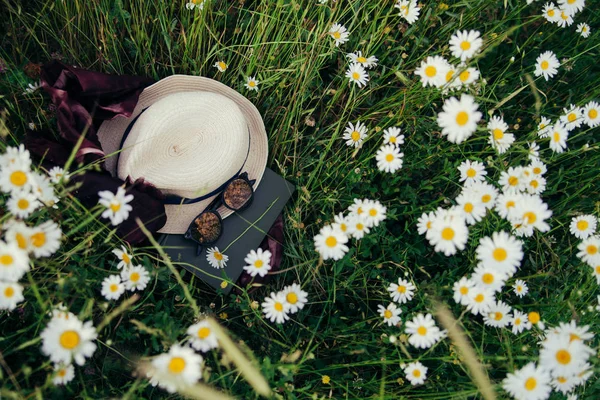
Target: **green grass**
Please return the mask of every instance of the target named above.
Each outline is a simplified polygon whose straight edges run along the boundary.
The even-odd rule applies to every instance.
[[[221,316],[221,322],[252,351],[271,387],[283,398],[478,399],[477,389],[449,339],[425,351],[389,344],[388,335],[400,336],[403,329],[383,326],[376,305],[389,303],[386,285],[406,274],[418,285],[417,296],[403,310],[403,320],[432,310],[431,298],[448,302],[498,391],[499,398],[506,397],[499,384],[506,374],[537,358],[537,338],[533,330],[519,335],[487,327],[452,301],[452,283],[475,268],[475,249],[480,238],[510,226],[493,212],[470,230],[468,249],[450,258],[437,253],[416,231],[416,220],[423,212],[450,205],[460,190],[457,167],[465,159],[484,160],[493,183],[507,167],[527,164],[527,142],[537,139],[535,128],[541,114],[555,120],[570,103],[580,105],[599,98],[600,17],[591,0],[572,26],[562,29],[540,18],[543,1],[527,6],[524,0],[448,2],[448,9],[427,1],[416,24],[405,25],[390,1],[339,1],[320,7],[313,1],[210,1],[202,12],[186,11],[184,1],[58,0],[19,1],[1,0],[0,56],[9,70],[0,76],[0,108],[6,109],[7,145],[17,144],[29,122],[58,134],[46,94],[21,95],[30,79],[21,70],[27,62],[44,62],[53,57],[97,71],[143,75],[158,79],[174,74],[202,75],[216,79],[246,94],[262,113],[270,140],[268,166],[296,185],[298,191],[285,210],[286,242],[283,269],[266,287],[249,294],[225,296],[215,292],[188,273],[180,272],[200,311]],[[137,358],[159,354],[181,339],[196,315],[179,282],[152,248],[135,249],[152,273],[152,281],[137,302],[111,320],[100,332],[97,351],[66,387],[54,387],[48,377],[52,370],[49,360],[41,355],[39,335],[49,319],[45,315],[52,305],[62,302],[83,319],[93,319],[97,327],[122,301],[106,303],[99,294],[100,281],[115,269],[110,251],[119,239],[65,190],[59,209],[42,211],[31,220],[59,219],[66,236],[59,254],[39,262],[23,281],[26,301],[13,313],[0,313],[0,396],[10,398],[124,397],[147,398],[168,395],[132,373]],[[579,128],[569,137],[569,151],[554,155],[540,139],[541,157],[548,165],[547,188],[543,196],[553,213],[550,232],[525,239],[525,260],[515,278],[526,279],[531,294],[519,300],[506,288],[499,297],[523,312],[538,310],[548,326],[575,319],[600,333],[598,313],[587,308],[597,304],[598,286],[588,267],[575,257],[578,241],[567,231],[571,217],[583,212],[600,216],[598,129]],[[483,33],[485,52],[472,61],[486,80],[474,94],[486,121],[490,110],[503,115],[518,139],[509,152],[499,156],[488,144],[484,122],[466,143],[455,145],[442,138],[435,119],[444,99],[437,89],[423,88],[413,72],[427,54],[449,56],[448,39],[458,29],[477,29]],[[311,238],[356,198],[376,198],[388,207],[388,220],[360,242],[352,242],[349,254],[341,261],[320,263]],[[281,327],[267,322],[250,304],[295,281],[309,293],[309,305]],[[381,143],[381,129],[399,125],[406,137],[404,168],[394,176],[377,171],[374,156]],[[215,351],[207,355],[206,383],[248,400],[258,395]],[[343,75],[348,64],[344,54],[358,49],[380,59],[366,88],[351,87]],[[532,76],[535,59],[544,50],[553,50],[566,64],[550,82]],[[346,123],[364,121],[371,130],[363,148],[354,153],[341,138]],[[400,364],[417,358],[430,369],[427,384],[415,388],[406,383]],[[350,41],[338,49],[326,33],[333,22],[343,23],[351,33]],[[600,398],[600,386],[594,376],[578,393],[589,399]],[[247,75],[256,75],[261,82],[259,93],[248,93],[242,86]],[[585,21],[593,28],[587,40],[575,33],[576,24]],[[212,65],[219,60],[227,61],[230,69],[220,74]],[[331,376],[331,384],[322,384],[322,375]],[[291,362],[289,356],[298,350],[300,356]]]

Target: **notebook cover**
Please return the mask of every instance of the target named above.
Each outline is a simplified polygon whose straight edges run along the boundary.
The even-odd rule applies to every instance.
[[[208,262],[206,258],[207,247],[203,248],[201,254],[197,256],[197,244],[190,240],[185,239],[183,235],[163,234],[158,241],[176,266],[181,266],[212,286],[216,289],[221,287],[222,280],[226,279],[232,282],[236,282],[242,273],[245,264],[244,259],[250,250],[257,249],[272,225],[295,190],[294,186],[271,170],[266,168],[260,184],[256,190],[251,206],[241,212],[236,212],[223,220],[223,234],[216,243],[210,247],[218,247],[221,252],[229,257],[226,267],[222,269],[215,269]],[[233,285],[229,284],[224,290],[226,294],[232,289]]]

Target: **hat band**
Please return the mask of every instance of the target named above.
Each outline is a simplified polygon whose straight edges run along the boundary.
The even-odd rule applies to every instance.
[[[217,188],[207,194],[194,198],[187,198],[175,195],[166,195],[163,201],[164,204],[180,205],[185,204],[193,204],[207,199],[215,195],[224,190],[227,185],[236,178],[237,178],[243,169],[248,158],[250,147],[250,143],[251,137],[249,127],[248,132],[249,142],[246,156],[241,168],[230,178]],[[118,149],[122,150],[125,141],[137,120],[149,107],[147,107],[141,111],[139,115],[134,118],[130,123],[124,133]],[[117,172],[120,158],[121,151],[118,152],[116,160]]]

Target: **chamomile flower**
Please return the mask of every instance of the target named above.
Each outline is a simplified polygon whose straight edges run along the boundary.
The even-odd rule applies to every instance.
[[[462,277],[461,279],[453,284],[453,298],[456,303],[463,305],[467,305],[469,301],[469,294],[471,290],[475,287],[475,282],[470,279],[466,277]]]
[[[531,195],[523,195],[520,200],[515,206],[513,212],[509,215],[509,219],[515,228],[515,233],[519,236],[532,236],[534,228],[542,232],[548,232],[551,226],[545,221],[552,216],[552,212],[539,196]]]
[[[520,333],[524,330],[528,330],[532,328],[532,324],[528,320],[528,315],[517,310],[513,310],[513,315],[510,322],[512,326],[512,333],[516,335]]]
[[[559,10],[554,3],[546,3],[544,6],[543,11],[543,15],[545,19],[549,22],[553,23],[557,23],[560,18],[560,12]]]
[[[542,343],[542,348],[540,349],[539,360],[542,365],[550,372],[553,377],[566,376],[574,376],[581,370],[587,361],[589,356],[593,351],[580,340],[570,340],[570,336],[568,333],[549,334]]]
[[[365,215],[364,215],[366,226],[370,228],[380,226],[378,225],[386,219],[387,208],[380,203],[379,201],[375,200],[365,200],[364,203]]]
[[[468,229],[464,217],[460,214],[454,211],[438,213],[432,223],[432,227],[427,233],[427,238],[436,252],[442,252],[447,256],[453,255],[459,250],[464,250],[468,237]]]
[[[15,162],[5,165],[0,172],[0,190],[7,193],[22,192],[30,191],[32,184],[32,180],[30,168],[30,162],[28,162],[23,159],[17,159]]]
[[[519,370],[508,374],[506,378],[502,381],[502,386],[504,390],[517,400],[543,400],[548,399],[552,390],[550,386],[551,377],[547,370],[541,367],[537,367],[532,361]]]
[[[369,76],[366,70],[362,65],[357,63],[352,63],[346,72],[345,75],[350,81],[354,83],[360,88],[366,85],[369,80]]]
[[[559,17],[557,21],[557,23],[560,27],[564,27],[572,25],[574,21],[573,17],[564,9],[560,9],[559,12]]]
[[[348,242],[348,238],[345,234],[329,225],[325,225],[320,231],[319,234],[314,237],[314,242],[316,250],[320,253],[324,260],[330,259],[337,260],[341,259],[348,251],[346,244]]]
[[[478,80],[480,76],[480,71],[473,67],[467,67],[464,65],[458,66],[458,71],[460,71],[458,75],[458,82],[462,85],[460,86],[466,87],[472,84]]]
[[[410,321],[406,321],[405,333],[410,335],[408,341],[413,346],[417,348],[429,348],[441,339],[444,335],[435,324],[435,323],[431,314],[424,315],[420,313]]]
[[[141,265],[127,267],[122,270],[120,275],[123,283],[126,289],[130,291],[142,290],[145,289],[150,279],[148,271]]]
[[[539,145],[535,142],[531,142],[529,143],[528,152],[528,157],[530,161],[534,161],[539,159],[539,149],[540,149]]]
[[[331,27],[328,33],[334,40],[336,48],[337,47],[341,44],[343,44],[349,40],[349,33],[347,30],[344,26],[337,23],[334,23]]]
[[[363,141],[367,136],[368,129],[364,123],[357,121],[355,125],[349,121],[347,126],[344,131],[343,138],[348,146],[352,146],[359,149],[362,145]]]
[[[221,252],[217,247],[214,247],[207,249],[206,258],[209,263],[213,268],[220,269],[225,268],[227,262],[229,257]]]
[[[52,318],[41,334],[42,346],[41,352],[50,357],[50,360],[55,363],[59,363],[70,364],[73,360],[78,365],[83,365],[86,358],[90,358],[96,350],[97,345],[93,342],[97,336],[97,332],[90,320],[84,323],[77,318],[73,318],[73,313],[70,318]]]
[[[364,213],[366,213],[366,208],[368,201],[367,199],[357,199],[355,198],[352,205],[348,207],[348,212],[349,210],[350,215],[354,215],[363,216]]]
[[[418,20],[420,11],[420,6],[419,8],[416,0],[398,0],[394,7],[399,9],[399,15],[407,21],[411,25]]]
[[[507,219],[509,214],[511,213],[514,208],[516,204],[522,197],[520,193],[513,192],[511,193],[502,193],[497,196],[495,204],[495,209],[498,214],[503,218]]]
[[[526,283],[522,280],[517,279],[514,284],[513,287],[514,292],[518,297],[522,297],[526,295],[528,292],[528,287]]]
[[[473,278],[471,278],[475,283],[475,287],[470,290],[467,298],[467,302],[466,307],[472,314],[477,315],[485,315],[489,310],[491,306],[495,300],[494,293],[491,289],[480,286]]]
[[[258,89],[260,81],[259,81],[253,76],[249,76],[246,78],[246,82],[244,85],[248,90],[258,91]]]
[[[558,0],[558,5],[563,9],[570,15],[574,15],[579,12],[583,10],[585,6],[585,0]]]
[[[505,283],[508,278],[507,274],[498,270],[494,268],[483,264],[479,264],[475,269],[470,279],[479,287],[488,289],[494,293],[501,291]]]
[[[247,255],[243,261],[247,264],[242,268],[246,271],[253,277],[257,275],[263,277],[270,271],[271,267],[270,263],[272,254],[269,250],[263,250],[261,247],[256,250],[251,250]]]
[[[427,378],[427,374],[428,368],[426,367],[418,361],[412,362],[406,365],[403,369],[406,375],[406,379],[414,386],[424,383],[426,378]]]
[[[459,181],[464,183],[466,185],[477,182],[481,182],[485,181],[485,177],[487,174],[484,164],[478,161],[465,160],[459,165],[458,169],[461,175]]]
[[[66,364],[60,363],[62,364],[55,364],[54,368],[53,385],[64,385],[70,382],[74,377],[75,372],[73,364]]]
[[[110,275],[104,279],[102,283],[101,294],[108,300],[117,300],[125,291],[125,285],[121,281],[121,277],[118,275]]]
[[[547,336],[549,336],[552,332],[558,334],[569,334],[569,341],[580,340],[585,341],[590,340],[594,338],[594,334],[591,332],[589,332],[589,325],[578,326],[575,320],[572,320],[568,323],[560,322],[558,327],[551,331]]]
[[[402,311],[395,303],[390,303],[386,308],[382,305],[378,305],[378,311],[380,315],[386,323],[390,326],[394,326],[400,322],[400,318],[399,316]]]
[[[351,234],[351,228],[354,224],[354,215],[346,215],[345,217],[343,213],[339,213],[338,215],[334,216],[334,222],[331,226],[335,229],[338,229],[347,236]]]
[[[112,252],[115,256],[116,255],[119,260],[117,267],[119,269],[132,266],[133,255],[129,253],[125,246],[121,245],[121,249],[113,249]]]
[[[23,291],[23,287],[19,283],[2,281],[0,279],[0,310],[6,310],[11,311],[15,309],[18,304],[24,300]]]
[[[59,249],[62,232],[58,224],[53,221],[49,220],[41,224],[34,227],[30,228],[31,237],[29,238],[30,248],[36,258],[43,257],[48,257],[55,253]]]
[[[199,351],[206,352],[218,347],[218,341],[217,337],[215,333],[212,329],[209,321],[205,319],[195,324],[191,325],[186,332],[189,336],[190,341],[190,345],[195,349]]]
[[[99,204],[103,205],[107,209],[101,214],[102,218],[109,218],[113,226],[119,225],[121,223],[129,217],[129,213],[132,209],[132,205],[127,204],[133,200],[134,196],[130,194],[127,194],[124,188],[120,186],[118,189],[116,194],[107,190],[98,192],[99,200]]]
[[[450,66],[447,60],[440,56],[428,56],[415,71],[415,74],[419,76],[423,87],[429,86],[438,87],[438,88],[442,86],[446,83],[446,75],[450,68]]]
[[[549,135],[550,139],[549,145],[550,149],[557,153],[562,153],[567,147],[567,140],[569,135],[569,131],[566,128],[562,123],[557,122],[557,123],[553,125],[552,130]]]
[[[150,383],[154,386],[158,386],[165,389],[170,393],[174,393],[180,389],[189,387],[197,382],[202,377],[203,357],[190,348],[175,344],[170,348],[168,353],[161,354],[153,359],[151,363],[152,369],[147,372],[147,377],[150,378]]]
[[[37,199],[35,195],[28,191],[14,191],[9,199],[6,204],[9,212],[18,218],[26,218],[34,211],[42,205]]]
[[[417,227],[418,233],[422,235],[425,234],[431,229],[432,225],[434,219],[436,214],[434,212],[430,212],[428,213],[424,213],[418,218]]]
[[[477,182],[469,185],[469,189],[478,196],[481,202],[487,209],[491,209],[494,207],[498,194],[498,190],[492,185],[485,182]]]
[[[539,195],[545,191],[546,187],[546,179],[541,176],[532,174],[524,179],[524,185],[528,194],[535,195]]]
[[[455,200],[457,204],[456,209],[460,211],[465,220],[467,224],[472,225],[482,220],[481,219],[485,216],[487,211],[485,207],[481,202],[478,195],[472,191],[467,188],[465,188],[461,193]]]
[[[228,66],[224,61],[218,61],[212,66],[216,68],[221,72],[225,72],[227,70]]]
[[[400,152],[399,148],[392,144],[381,146],[376,155],[377,166],[380,171],[389,173],[393,173],[402,168],[403,163],[403,159],[404,153]]]
[[[560,377],[553,378],[551,382],[551,386],[558,392],[560,392],[564,395],[573,390],[577,385],[578,381],[575,376],[568,376],[570,377],[562,376],[558,376]],[[577,399],[577,397],[574,398]],[[569,400],[569,398],[566,399]]]
[[[504,302],[500,301],[496,301],[491,304],[488,311],[483,315],[483,319],[485,324],[489,326],[500,328],[504,328],[510,324],[512,308]]]
[[[576,32],[581,34],[580,35],[584,38],[588,38],[591,32],[589,25],[586,23],[581,23],[577,25],[577,29]]]
[[[280,324],[284,322],[290,318],[288,314],[291,306],[286,299],[286,295],[282,292],[274,293],[273,291],[268,298],[267,296],[262,304],[263,312],[266,318],[272,322],[275,322]]]
[[[600,236],[597,235],[593,236],[588,237],[578,244],[577,249],[580,251],[576,254],[581,260],[591,265],[595,265],[600,264]]]
[[[19,147],[12,147],[10,146],[6,148],[5,153],[0,154],[0,170],[8,169],[12,166],[17,164],[25,167],[28,171],[30,170],[31,162],[30,154],[28,150],[26,150],[24,145],[20,143]]]
[[[65,173],[64,169],[58,166],[54,167],[48,171],[48,175],[51,181],[56,184],[62,181],[64,182],[68,182],[70,178],[69,174]]]
[[[590,265],[591,269],[592,267],[592,272],[596,279],[598,285],[600,285],[600,263],[595,264],[597,265]],[[600,301],[599,304],[600,306]]]
[[[454,57],[461,59],[463,61],[473,57],[480,49],[483,43],[480,32],[474,30],[466,31],[468,30],[461,31],[459,30],[452,35],[449,42],[451,51]]]
[[[570,231],[573,235],[579,239],[587,239],[591,235],[595,233],[597,225],[597,218],[592,215],[581,215],[573,218],[570,224]]]
[[[412,299],[414,295],[414,291],[416,290],[416,286],[412,283],[408,281],[398,277],[398,283],[392,283],[388,286],[387,290],[390,294],[393,301],[402,304],[406,303]]]
[[[361,51],[357,51],[356,53],[350,53],[346,54],[346,56],[352,63],[359,64],[366,68],[373,68],[377,65],[378,59],[374,56],[367,57],[363,55]]]
[[[192,10],[196,9],[201,10],[203,9],[205,0],[190,0],[188,1],[190,2],[186,3],[186,7],[188,10]]]
[[[289,313],[293,314],[297,312],[302,309],[307,302],[308,293],[302,289],[300,285],[294,283],[291,285],[289,285],[283,288],[281,292],[285,297],[285,299],[289,306]]]
[[[475,131],[482,116],[481,112],[477,111],[478,105],[471,95],[462,94],[460,100],[452,97],[445,101],[443,107],[443,111],[438,114],[437,119],[437,123],[442,129],[442,136],[446,136],[450,142],[459,144],[470,137]]]
[[[600,125],[600,104],[594,101],[590,101],[590,102],[586,104],[583,108],[582,115],[585,123],[591,128],[595,127]]]
[[[551,51],[547,51],[542,53],[537,57],[536,62],[534,73],[535,76],[543,76],[546,81],[553,77],[557,74],[560,63],[555,54]]]
[[[543,330],[545,327],[545,325],[541,318],[540,314],[536,311],[532,311],[528,313],[528,320],[533,324],[531,325],[536,325],[538,328]]]
[[[513,193],[522,191],[524,187],[523,167],[519,166],[517,167],[509,167],[507,171],[502,171],[498,182],[502,187],[503,193]]]
[[[351,236],[356,239],[359,240],[363,238],[366,233],[367,235],[370,231],[365,216],[352,216],[351,219],[351,224],[349,227],[349,231]]]
[[[34,172],[31,173],[32,183],[32,191],[37,197],[37,199],[47,207],[57,208],[56,204],[61,200],[56,196],[53,185],[48,177]]]
[[[505,153],[510,147],[515,140],[514,134],[510,133],[507,133],[508,128],[508,124],[505,123],[502,117],[495,116],[487,123],[487,128],[490,133],[489,142],[492,147],[500,154]]]
[[[567,131],[570,131],[581,126],[583,122],[582,109],[572,104],[570,104],[569,108],[563,108],[564,113],[559,119]]]
[[[30,270],[29,259],[28,255],[24,251],[20,249],[17,243],[13,242],[7,242],[0,241],[0,281],[13,282],[17,282],[26,272]]]
[[[552,128],[551,120],[543,116],[542,115],[540,122],[537,127],[538,129],[537,133],[539,138],[547,138],[551,132]]]
[[[504,231],[493,232],[492,237],[484,237],[480,239],[480,243],[476,250],[476,257],[482,264],[508,276],[512,276],[520,265],[524,254],[522,248],[522,242],[511,235]]]
[[[384,144],[391,144],[397,146],[404,144],[404,142],[405,136],[401,134],[401,128],[397,127],[388,127],[390,128],[386,128],[383,132],[384,134],[383,138],[384,140]]]

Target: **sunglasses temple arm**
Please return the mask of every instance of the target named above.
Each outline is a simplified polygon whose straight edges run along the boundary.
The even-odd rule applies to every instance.
[[[198,257],[202,254],[203,246],[199,244],[198,245],[196,251],[196,256]]]

